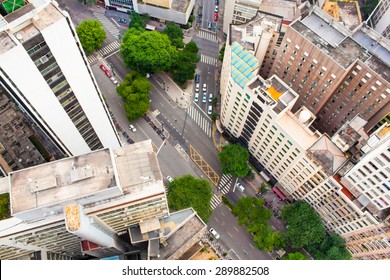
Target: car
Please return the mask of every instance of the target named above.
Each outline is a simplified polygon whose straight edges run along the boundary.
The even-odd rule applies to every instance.
[[[118,19],[118,23],[124,23],[124,24],[128,22],[126,21],[128,20],[122,18]]]
[[[206,103],[207,101],[207,94],[205,93],[203,93],[202,99],[202,103]]]
[[[169,183],[173,181],[173,178],[172,177],[168,175],[166,178]]]
[[[243,193],[245,190],[244,186],[240,183],[238,182],[236,185],[237,188]]]
[[[211,29],[212,27],[212,23],[210,21],[208,24],[208,29]]]
[[[209,105],[208,108],[208,114],[211,115],[212,113],[212,105]]]
[[[198,102],[199,98],[199,94],[197,92],[194,97],[194,101],[197,102]]]
[[[116,86],[118,83],[118,82],[115,77],[111,77],[110,79]]]
[[[123,131],[125,132],[122,132],[122,135],[127,139],[129,139],[129,134],[128,136],[127,132]]]
[[[195,74],[195,82],[198,83],[199,83],[200,77],[200,75],[199,74]]]
[[[213,235],[215,239],[219,239],[220,237],[219,233],[213,228],[209,228],[211,229],[209,230],[212,235]]]
[[[218,6],[215,6],[215,8],[214,12],[217,13],[218,13]]]
[[[216,13],[218,12],[214,13],[214,21],[218,21],[218,13]]]
[[[129,128],[132,132],[136,132],[136,128],[133,126],[135,125],[129,124]]]
[[[199,92],[200,88],[199,83],[196,83],[195,88],[195,92]]]
[[[112,76],[112,75],[106,67],[102,64],[101,63],[100,68],[105,72],[106,76],[108,76],[110,79]]]
[[[213,96],[211,92],[209,95],[209,100],[207,101],[212,102]]]
[[[205,93],[207,90],[207,86],[208,85],[204,84],[203,85],[202,91]]]
[[[130,145],[131,144],[135,143],[134,140],[133,140],[130,138],[128,138],[127,141]]]
[[[215,0],[215,5],[219,5],[219,0]]]

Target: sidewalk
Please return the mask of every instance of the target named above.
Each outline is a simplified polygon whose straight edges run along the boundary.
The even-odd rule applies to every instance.
[[[156,81],[159,85],[167,94],[169,98],[169,101],[174,101],[180,108],[184,108],[185,109],[190,107],[191,103],[192,94],[186,90],[187,91],[183,91],[167,74],[163,72],[159,72],[152,75],[152,79]],[[189,81],[188,84],[187,89],[192,89],[192,81]]]

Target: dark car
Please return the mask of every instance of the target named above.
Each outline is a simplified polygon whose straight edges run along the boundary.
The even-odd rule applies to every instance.
[[[214,16],[214,21],[218,21],[218,13],[215,13]]]
[[[199,74],[195,74],[195,82],[198,83],[199,83],[199,78],[200,80]]]
[[[129,139],[130,138],[128,134],[126,134],[128,133],[124,131],[122,134],[126,139]]]
[[[215,0],[215,5],[219,5],[219,0]]]
[[[128,22],[126,21],[128,20],[122,18],[118,19],[119,24],[120,23],[124,23],[124,24]]]

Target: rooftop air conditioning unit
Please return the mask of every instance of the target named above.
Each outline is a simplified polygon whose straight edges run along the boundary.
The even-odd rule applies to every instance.
[[[47,62],[49,59],[48,60],[47,56],[44,56],[40,58],[40,62],[43,64]]]

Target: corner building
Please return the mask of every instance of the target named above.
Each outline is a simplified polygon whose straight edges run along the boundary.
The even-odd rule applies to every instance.
[[[11,10],[0,15],[0,86],[13,98],[20,108],[58,147],[66,156],[78,155],[106,147],[120,147],[120,142],[102,96],[97,85],[68,14],[60,9],[57,3],[48,0],[42,1],[33,0],[25,2],[19,9]]]

